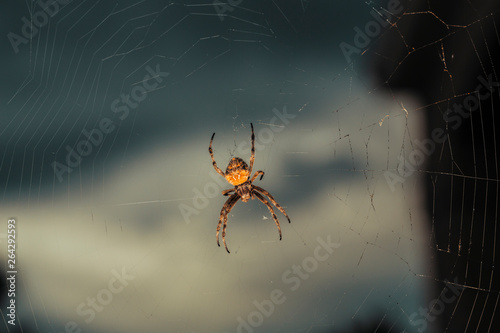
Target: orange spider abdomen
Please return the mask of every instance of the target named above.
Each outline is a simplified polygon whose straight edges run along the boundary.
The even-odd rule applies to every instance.
[[[248,166],[245,161],[237,157],[233,157],[229,163],[226,170],[225,175],[226,180],[231,184],[235,186],[239,185],[247,181],[250,175],[248,168]]]

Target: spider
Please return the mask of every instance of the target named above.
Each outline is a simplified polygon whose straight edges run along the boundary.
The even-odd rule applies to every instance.
[[[282,237],[280,225],[272,206],[269,202],[270,201],[283,213],[290,223],[290,219],[285,211],[275,200],[268,191],[256,185],[252,184],[259,175],[261,181],[265,173],[259,169],[249,181],[255,158],[255,138],[253,126],[251,122],[251,150],[250,165],[248,166],[244,160],[238,157],[233,157],[230,161],[224,173],[217,165],[213,155],[212,144],[215,133],[211,137],[209,148],[209,152],[211,157],[213,166],[217,173],[224,177],[234,188],[229,189],[222,191],[222,195],[226,196],[230,196],[221,209],[220,216],[216,232],[217,244],[220,248],[219,237],[219,232],[223,221],[222,240],[227,252],[230,253],[226,244],[225,238],[228,215],[239,199],[246,203],[249,199],[258,199],[267,206],[272,215],[278,229],[280,241]]]

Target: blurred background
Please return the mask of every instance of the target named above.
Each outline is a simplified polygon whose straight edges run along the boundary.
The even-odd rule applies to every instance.
[[[0,301],[1,332],[495,332],[500,327],[498,261],[499,169],[498,165],[499,51],[499,5],[493,2],[441,1],[247,1],[50,1],[4,2],[0,14],[2,60],[0,100],[0,255],[3,272]],[[213,170],[208,149],[212,133],[215,160],[224,171],[232,156],[250,160],[250,122],[257,138],[254,171],[265,171],[264,179],[254,182],[270,192],[291,218],[291,223],[276,209],[283,236],[281,242],[269,209],[259,201],[239,202],[229,214],[226,240],[231,253],[217,246],[215,235],[221,209],[226,199],[220,193],[232,186]],[[8,228],[8,220],[16,220],[15,273],[9,273]],[[15,274],[15,298],[9,294],[11,274]],[[16,307],[14,322],[7,307],[14,298]]]

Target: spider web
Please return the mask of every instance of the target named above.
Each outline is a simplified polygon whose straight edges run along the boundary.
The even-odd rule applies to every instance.
[[[15,325],[9,324],[10,283],[3,282],[1,302],[2,332],[494,332],[499,329],[497,252],[499,189],[497,132],[500,81],[496,64],[499,54],[498,5],[450,1],[248,1],[59,1],[7,2],[1,12],[4,57],[0,137],[1,243],[7,249],[7,220],[16,219]],[[281,242],[268,208],[257,200],[237,204],[230,213],[226,238],[231,254],[216,245],[215,230],[224,198],[220,192],[231,187],[213,170],[208,152],[209,137],[215,132],[213,147],[217,163],[223,170],[232,157],[250,158],[250,122],[256,129],[256,158],[253,172],[263,170],[266,176],[255,183],[269,191],[292,219],[290,225],[277,209],[283,235]],[[8,251],[1,250],[2,263],[7,273]]]

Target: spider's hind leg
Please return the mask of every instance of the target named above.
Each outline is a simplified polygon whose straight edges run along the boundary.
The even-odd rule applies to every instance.
[[[260,174],[260,179],[261,181],[264,175],[264,172],[260,170],[256,172],[253,176],[250,181],[252,183]]]
[[[253,166],[255,158],[255,138],[253,125],[251,122],[251,133],[252,131],[251,138],[251,154],[249,166],[249,173],[253,172],[252,171]]]
[[[214,139],[215,134],[214,132],[211,138],[209,147],[209,151],[211,158],[213,166],[217,173],[224,177],[225,177],[225,173],[218,167],[214,158],[212,147],[213,137]]]

